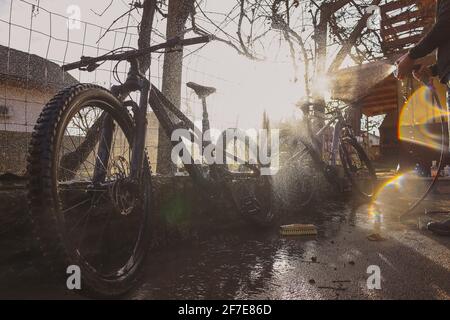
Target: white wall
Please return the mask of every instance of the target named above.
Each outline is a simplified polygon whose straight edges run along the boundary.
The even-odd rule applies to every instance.
[[[25,89],[4,84],[0,84],[0,105],[8,106],[9,112],[9,116],[5,117],[0,117],[0,130],[18,132],[31,132],[38,117],[43,107],[53,95],[55,93],[48,91],[44,91],[33,89]]]

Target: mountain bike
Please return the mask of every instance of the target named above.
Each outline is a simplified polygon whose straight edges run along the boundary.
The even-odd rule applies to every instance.
[[[301,107],[304,115],[303,122],[307,134],[296,137],[298,151],[293,154],[287,161],[287,164],[291,166],[296,163],[304,169],[302,177],[301,186],[302,193],[300,193],[304,205],[310,202],[313,198],[317,188],[317,177],[313,168],[322,173],[326,180],[333,186],[335,190],[343,191],[345,187],[342,180],[339,176],[338,167],[338,163],[342,166],[345,176],[351,187],[352,191],[364,200],[369,200],[374,195],[377,185],[377,179],[375,170],[369,158],[363,148],[358,142],[355,136],[352,128],[346,121],[344,113],[349,106],[340,107],[333,107],[331,111],[325,114],[326,120],[324,125],[315,133],[312,127],[312,120],[317,119],[317,116],[313,115],[311,109],[311,105],[307,103]],[[326,156],[323,156],[319,146],[321,146],[320,140],[331,127],[333,131],[330,150]]]
[[[80,61],[62,66],[63,71],[77,69],[92,72],[106,61],[128,61],[129,71],[125,82],[112,86],[110,90],[94,84],[78,84],[62,90],[49,101],[40,114],[31,139],[28,162],[29,189],[28,196],[34,232],[42,252],[53,270],[62,276],[66,276],[66,268],[70,265],[79,266],[81,273],[83,293],[104,296],[117,296],[126,293],[138,283],[149,245],[151,217],[154,210],[150,167],[145,147],[147,130],[147,113],[150,106],[169,139],[175,129],[186,129],[194,136],[202,133],[207,127],[205,118],[203,128],[199,129],[156,88],[139,70],[139,59],[159,50],[175,50],[179,47],[209,42],[209,35],[189,39],[173,38],[164,43],[138,50],[117,49],[98,57],[81,57]],[[251,221],[263,224],[269,223],[273,216],[270,206],[270,179],[262,176],[258,164],[244,163],[247,169],[242,172],[230,171],[228,163],[207,165],[195,162],[190,154],[191,163],[182,163],[202,193],[209,199],[228,197],[234,200],[239,210]],[[192,88],[205,99],[212,90],[197,85]],[[231,187],[239,189],[240,198],[232,197]],[[132,92],[139,93],[139,104],[129,97]],[[184,141],[171,141],[174,146]]]

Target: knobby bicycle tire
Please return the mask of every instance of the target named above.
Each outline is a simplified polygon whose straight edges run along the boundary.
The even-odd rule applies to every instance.
[[[49,269],[55,274],[56,278],[62,280],[67,278],[66,269],[69,265],[78,264],[81,270],[82,293],[88,295],[108,297],[121,295],[134,288],[142,274],[142,267],[148,250],[151,195],[151,175],[147,157],[145,157],[142,181],[144,199],[142,204],[143,222],[140,237],[133,252],[134,263],[126,273],[108,278],[94,273],[82,264],[80,258],[75,256],[65,244],[65,231],[61,226],[61,219],[65,220],[64,215],[59,212],[57,193],[58,183],[55,172],[56,157],[58,141],[58,132],[63,126],[72,109],[87,99],[92,99],[109,106],[108,111],[120,125],[128,140],[132,142],[133,128],[133,122],[127,110],[109,91],[102,87],[90,84],[78,84],[62,90],[49,101],[42,111],[35,126],[30,145],[27,170],[29,178],[28,191],[28,199],[34,236],[46,263],[45,267]],[[66,284],[65,279],[62,284]]]

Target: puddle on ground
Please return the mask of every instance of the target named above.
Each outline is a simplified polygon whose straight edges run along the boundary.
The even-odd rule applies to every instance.
[[[334,235],[338,232],[341,224],[352,220],[350,208],[340,203],[332,203],[322,208],[314,210],[310,209],[289,218],[289,223],[314,223],[318,228],[319,236],[290,237],[281,237],[276,229],[265,231],[260,231],[244,229],[238,231],[234,230],[196,243],[179,246],[162,252],[150,254],[145,284],[133,294],[131,298],[142,299],[156,298],[161,299],[243,299],[255,296],[264,296],[264,292],[272,290],[279,285],[280,280],[285,274],[290,273],[301,263],[320,263],[315,260],[315,248],[318,242]]]

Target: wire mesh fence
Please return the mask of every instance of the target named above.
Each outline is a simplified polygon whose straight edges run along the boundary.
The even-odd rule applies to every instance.
[[[97,84],[108,88],[118,82],[113,76],[114,62],[107,62],[92,73],[79,71],[63,72],[59,65],[78,60],[82,56],[97,56],[108,52],[118,47],[130,47],[137,48],[138,37],[137,28],[129,27],[129,20],[124,28],[112,28],[74,18],[65,14],[54,12],[40,5],[38,1],[10,0],[2,3],[4,8],[0,12],[0,174],[8,172],[23,175],[26,171],[26,161],[28,145],[36,121],[43,107],[55,93],[63,88],[79,82]],[[186,82],[193,81],[208,85],[212,82],[216,84],[230,82],[216,75],[201,70],[213,70],[217,62],[203,56],[191,49],[185,48],[185,58],[183,64],[182,110],[195,121],[201,120],[201,103],[185,86]],[[147,148],[152,166],[156,165],[158,136],[158,122],[151,111],[148,116]],[[163,54],[154,54],[148,74],[153,85],[160,87],[162,78]],[[124,81],[128,70],[128,63],[121,63],[117,70],[120,79]],[[153,42],[165,41],[158,29],[152,38]],[[141,18],[129,15],[123,19],[133,19],[137,22]],[[214,96],[210,102],[214,104]],[[214,110],[210,116],[214,118]]]

